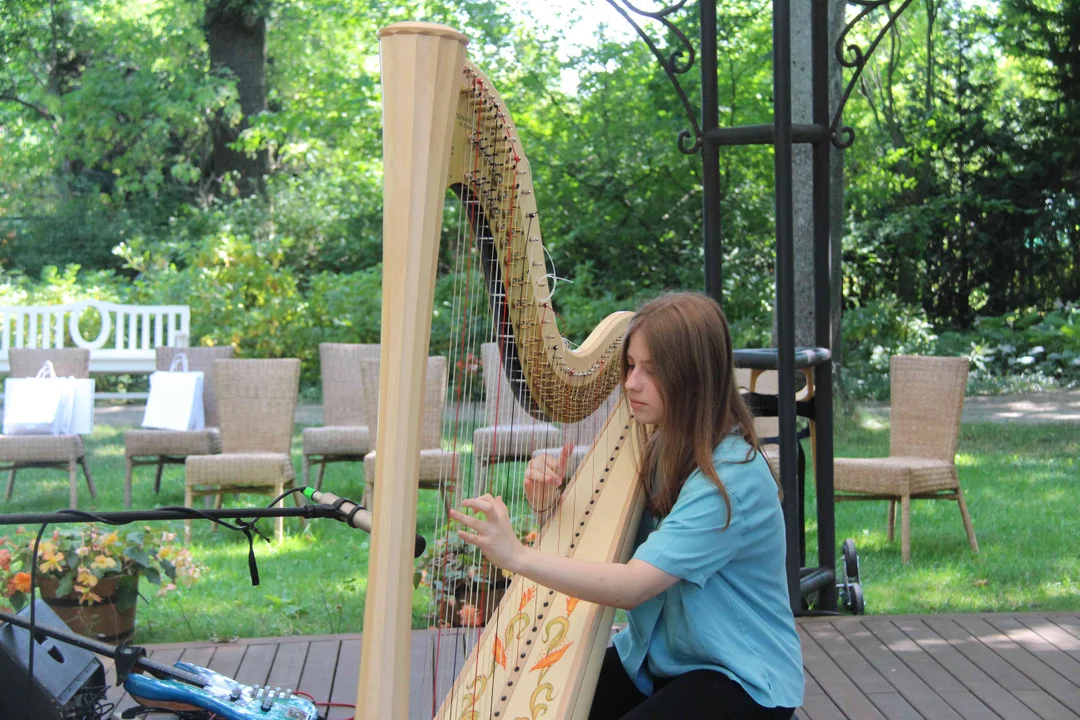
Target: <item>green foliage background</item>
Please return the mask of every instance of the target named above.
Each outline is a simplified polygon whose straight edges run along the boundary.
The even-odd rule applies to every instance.
[[[242,357],[293,356],[304,359],[306,383],[316,379],[315,350],[319,341],[375,342],[378,338],[381,243],[381,120],[376,31],[395,20],[424,19],[460,27],[470,36],[470,56],[489,74],[511,108],[530,158],[553,272],[567,279],[554,298],[566,334],[580,342],[603,316],[665,289],[702,287],[700,163],[676,150],[675,137],[686,126],[673,91],[646,46],[630,34],[601,27],[592,43],[572,46],[564,33],[582,20],[573,9],[558,18],[531,16],[528,7],[496,0],[236,0],[235,7],[267,19],[267,111],[247,120],[238,148],[269,153],[271,172],[262,195],[241,198],[235,178],[207,174],[213,122],[240,123],[235,76],[209,69],[204,2],[189,0],[8,0],[0,12],[0,301],[9,304],[101,297],[131,302],[192,304],[195,341],[234,345]],[[1025,376],[1050,384],[1075,383],[1080,371],[1075,303],[1080,297],[1080,216],[1077,208],[1080,143],[1080,8],[1065,0],[927,0],[913,5],[882,42],[844,115],[860,136],[846,155],[847,208],[843,263],[846,390],[880,396],[886,386],[883,359],[893,352],[964,353],[984,377]],[[773,294],[772,158],[766,149],[727,149],[721,154],[725,306],[739,346],[769,345]],[[770,14],[766,0],[718,0],[722,125],[740,125],[771,120]],[[870,18],[849,38],[864,46],[882,18]],[[434,346],[446,345],[453,328],[436,316]],[[441,293],[448,293],[453,258],[444,257]],[[697,14],[690,9],[678,22],[693,37]],[[697,97],[695,71],[686,78],[688,96]]]

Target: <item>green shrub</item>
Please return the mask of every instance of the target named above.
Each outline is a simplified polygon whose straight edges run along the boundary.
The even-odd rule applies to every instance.
[[[888,381],[889,357],[898,354],[936,355],[937,338],[923,310],[903,303],[893,295],[882,299],[872,301],[862,306],[845,309],[842,320],[843,368],[840,376],[843,390],[853,396],[883,399],[888,398]]]
[[[841,376],[843,390],[852,396],[883,400],[888,398],[888,358],[895,354],[914,354],[967,357],[970,362],[969,393],[1038,390],[1080,383],[1080,308],[1069,303],[1046,313],[1030,309],[993,317],[978,317],[970,329],[943,331],[937,335],[921,310],[904,304],[894,298],[887,298],[845,311],[843,318],[844,362]]]
[[[971,370],[974,381],[991,388],[997,385],[1009,390],[1014,385],[1004,380],[1006,376],[1028,377],[1032,383],[1040,385],[1070,384],[1080,381],[1080,308],[1069,302],[1048,313],[1029,309],[1021,310],[994,317],[978,317],[971,329],[942,333],[939,344],[942,354],[967,356],[971,362]]]

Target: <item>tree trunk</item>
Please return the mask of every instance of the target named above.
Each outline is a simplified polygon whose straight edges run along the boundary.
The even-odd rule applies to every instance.
[[[250,155],[229,147],[249,124],[248,120],[266,109],[266,19],[237,8],[238,3],[210,1],[205,14],[205,27],[212,73],[227,70],[236,78],[239,103],[243,118],[238,126],[233,126],[220,114],[213,125],[212,175],[219,183],[226,173],[235,173],[237,185],[242,197],[263,192],[268,165],[268,154],[264,149]]]

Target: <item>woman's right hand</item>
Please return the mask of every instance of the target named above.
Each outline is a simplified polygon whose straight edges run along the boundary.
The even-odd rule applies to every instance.
[[[534,457],[529,463],[525,473],[524,488],[527,501],[535,512],[540,513],[553,509],[558,499],[574,444],[568,442],[563,447],[558,457],[545,453]]]

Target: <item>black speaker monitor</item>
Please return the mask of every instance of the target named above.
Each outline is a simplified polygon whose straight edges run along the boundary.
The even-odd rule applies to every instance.
[[[96,656],[89,651],[37,633],[34,639],[34,679],[30,681],[28,664],[30,632],[3,622],[0,628],[0,720],[76,720],[84,716],[105,685],[104,669]],[[36,624],[68,629],[66,625],[42,600],[36,600],[35,619]],[[30,609],[26,605],[16,616],[29,622]]]

